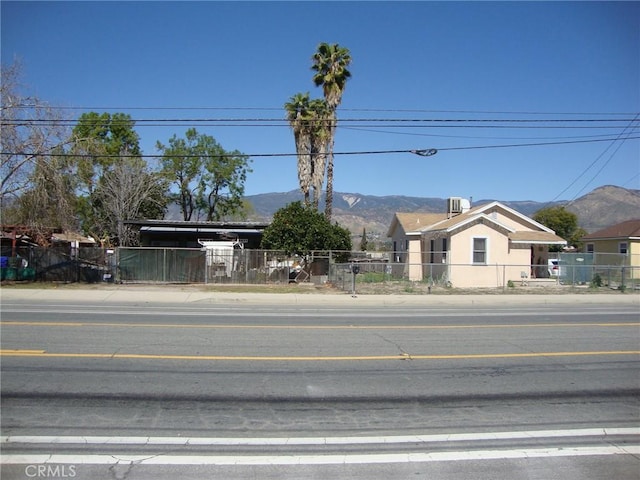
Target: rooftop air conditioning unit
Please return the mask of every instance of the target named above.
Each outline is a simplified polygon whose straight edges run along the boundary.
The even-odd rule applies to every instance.
[[[469,200],[459,197],[451,197],[447,199],[447,214],[449,218],[467,212],[470,208],[470,204]]]

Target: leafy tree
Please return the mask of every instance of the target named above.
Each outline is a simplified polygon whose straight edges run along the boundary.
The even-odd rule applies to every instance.
[[[360,245],[360,250],[362,251],[366,251],[368,248],[368,241],[366,232],[366,228],[363,227],[362,237]]]
[[[82,223],[83,230],[106,244],[117,243],[124,246],[135,244],[134,234],[128,231],[123,221],[141,218],[162,218],[166,207],[166,194],[167,186],[162,178],[150,171],[141,154],[138,135],[134,128],[136,122],[126,113],[103,113],[89,112],[81,115],[72,133],[72,144],[70,151],[74,164],[76,174],[78,194],[77,211]]]
[[[351,62],[351,56],[349,50],[337,44],[321,43],[312,57],[313,64],[311,68],[316,72],[313,77],[314,84],[323,88],[324,97],[330,114],[329,136],[328,140],[327,179],[325,213],[328,219],[332,219],[333,187],[334,153],[335,134],[337,123],[336,110],[340,103],[345,89],[347,80],[352,76],[348,68]]]
[[[139,135],[134,130],[135,123],[128,114],[120,113],[103,113],[89,112],[81,115],[72,133],[73,146],[70,151],[75,157],[79,186],[86,194],[91,194],[96,187],[99,179],[119,160],[120,156],[140,156]]]
[[[247,174],[251,172],[249,165],[250,159],[238,151],[227,152],[212,136],[200,134],[194,129],[188,129],[184,139],[172,136],[167,147],[158,141],[157,148],[162,154],[162,167],[164,176],[179,189],[175,200],[181,207],[184,220],[190,220],[194,212],[204,212],[207,221],[218,220],[236,215],[245,209],[242,199]]]
[[[179,138],[174,134],[169,140],[168,147],[158,141],[156,147],[162,154],[161,164],[163,173],[170,182],[177,186],[178,192],[172,200],[179,205],[181,209],[183,220],[189,221],[196,210],[197,191],[200,185],[198,180],[202,166],[202,157],[199,150],[197,131],[193,128],[186,131],[185,138]]]
[[[578,247],[582,246],[580,240],[587,232],[578,226],[578,218],[574,213],[567,211],[563,206],[556,206],[552,207],[544,208],[534,214],[533,219],[538,222],[555,231],[556,234],[566,240],[570,246]],[[560,246],[553,246],[549,249],[556,251],[562,250]]]
[[[315,209],[298,201],[290,204],[278,210],[274,215],[272,223],[264,230],[261,247],[266,249],[283,251],[289,255],[295,254],[306,257],[313,251],[327,251],[332,250],[337,251],[350,252],[352,247],[350,232],[336,224],[332,225],[326,217]]]

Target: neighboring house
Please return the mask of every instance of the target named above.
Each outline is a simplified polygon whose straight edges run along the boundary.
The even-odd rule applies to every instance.
[[[587,253],[593,253],[597,255],[599,264],[606,263],[612,265],[618,265],[621,261],[623,265],[633,267],[633,278],[640,278],[640,219],[635,219],[626,221],[592,233],[585,236],[581,239],[584,243],[584,251]],[[618,259],[615,261],[611,261],[607,259]]]
[[[494,287],[505,286],[509,280],[518,281],[532,277],[547,277],[548,245],[566,245],[566,241],[556,235],[554,231],[526,216],[498,202],[494,202],[473,208],[466,199],[450,198],[447,202],[447,212],[442,214],[396,214],[388,232],[394,244],[394,260],[407,278],[416,282],[430,278],[436,281],[447,282],[456,287]]]
[[[209,222],[154,220],[131,220],[124,223],[138,229],[140,233],[140,246],[147,247],[182,248],[202,248],[201,240],[208,241],[234,241],[242,244],[246,249],[259,249],[264,229],[270,224],[259,222]]]

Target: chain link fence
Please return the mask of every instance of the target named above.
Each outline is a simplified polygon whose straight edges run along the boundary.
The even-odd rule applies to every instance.
[[[534,265],[528,264],[516,265],[494,264],[481,265],[438,263],[424,263],[361,261],[357,260],[346,263],[335,263],[331,265],[328,279],[336,287],[347,292],[352,292],[360,288],[376,285],[395,286],[407,291],[417,288],[426,291],[431,287],[478,288],[504,288],[518,286],[578,286],[603,287],[622,290],[640,290],[640,267],[630,265],[640,265],[640,258],[636,258],[632,255],[581,253],[550,254],[548,265]],[[398,258],[395,254],[390,258]]]
[[[126,282],[189,283],[220,284],[280,284],[306,282],[324,283],[327,279],[330,262],[345,252],[313,252],[307,257],[287,254],[281,251],[244,249],[237,246],[223,242],[204,249],[146,248],[117,248],[117,281]]]
[[[162,248],[125,248],[105,249],[94,247],[67,247],[19,247],[16,251],[2,252],[2,281],[84,282],[163,283],[243,284],[280,284],[306,282],[321,284],[328,283],[347,292],[352,291],[356,285],[383,285],[392,283],[409,286],[417,283],[428,286],[449,287],[468,286],[498,288],[521,284],[591,285],[620,289],[640,289],[640,266],[640,260],[629,255],[585,253],[550,254],[548,265],[457,265],[445,263],[430,263],[414,264],[391,261],[398,257],[391,252],[374,253],[329,251],[312,253],[306,258],[277,251],[244,249],[237,246],[220,248],[194,249]],[[353,265],[357,266],[358,273],[354,274]],[[418,271],[420,280],[415,280]]]

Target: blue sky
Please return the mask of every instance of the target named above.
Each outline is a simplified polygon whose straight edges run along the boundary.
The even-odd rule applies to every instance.
[[[74,118],[88,110],[129,113],[135,120],[199,120],[195,122],[165,122],[161,126],[137,125],[144,154],[155,154],[156,140],[165,143],[175,133],[181,137],[190,125],[215,138],[224,148],[250,154],[295,153],[293,136],[287,124],[264,119],[284,119],[283,104],[295,93],[309,91],[314,98],[323,95],[312,83],[311,56],[320,42],[337,43],[350,49],[352,78],[348,83],[338,115],[341,121],[336,138],[335,152],[365,152],[436,148],[440,151],[430,158],[404,153],[336,155],[334,190],[361,194],[546,201],[576,198],[605,183],[640,189],[640,139],[612,142],[610,138],[640,137],[640,2],[29,2],[1,1],[1,51],[3,65],[19,57],[23,65],[23,80],[31,92],[53,105],[67,107]],[[246,195],[297,189],[296,159],[292,157],[254,157],[246,184]],[[523,147],[487,148],[496,146],[597,140],[607,141]],[[225,123],[219,119],[260,119],[249,126]]]

